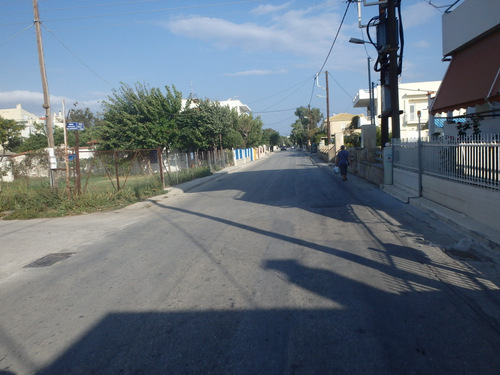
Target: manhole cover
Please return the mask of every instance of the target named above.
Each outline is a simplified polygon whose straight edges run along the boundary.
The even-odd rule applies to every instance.
[[[72,256],[74,253],[72,252],[68,252],[70,253],[52,253],[45,256],[23,267],[25,268],[46,267],[50,266],[58,262],[68,258]]]

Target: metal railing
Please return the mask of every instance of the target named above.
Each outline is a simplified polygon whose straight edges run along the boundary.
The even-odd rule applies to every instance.
[[[394,145],[393,156],[394,167],[419,172],[419,145],[420,147],[421,173],[481,187],[500,190],[500,137],[496,135],[479,135],[459,138],[435,138],[427,139],[420,141],[403,142]]]

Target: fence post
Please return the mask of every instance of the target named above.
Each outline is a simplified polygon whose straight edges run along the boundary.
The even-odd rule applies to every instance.
[[[398,147],[394,141],[394,145],[390,146],[387,146],[383,148],[383,162],[384,180],[384,184],[387,185],[392,185],[393,183],[393,148]]]
[[[161,147],[158,147],[157,151],[157,155],[159,166],[160,177],[161,179],[162,189],[166,188],[165,187],[164,178],[163,166],[162,157],[162,151]]]
[[[119,173],[118,169],[117,154],[116,149],[113,154],[114,155],[115,169],[117,185],[117,191],[120,191]]]

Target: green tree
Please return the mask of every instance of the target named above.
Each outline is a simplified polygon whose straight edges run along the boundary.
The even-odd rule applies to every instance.
[[[292,126],[291,138],[293,142],[298,144],[301,146],[307,144],[309,140],[310,143],[318,143],[321,136],[321,129],[318,128],[318,124],[323,121],[323,116],[318,108],[304,107],[302,106],[296,109],[295,114],[298,118]]]
[[[273,132],[270,136],[270,145],[273,146],[278,146],[280,143],[281,138],[279,133],[277,132]]]
[[[187,107],[177,118],[176,124],[177,122],[178,133],[177,142],[175,147],[180,150],[192,152],[192,151],[207,150],[211,147],[212,143],[209,141],[206,126],[205,128],[203,117],[204,117],[199,108],[191,108]]]
[[[3,151],[3,155],[5,155],[6,150],[11,148],[15,144],[20,142],[20,138],[21,132],[24,127],[22,124],[18,124],[15,120],[5,119],[0,116],[0,144]]]
[[[243,148],[256,147],[260,145],[262,140],[262,128],[263,124],[260,117],[254,118],[253,119],[253,115],[245,114],[241,114],[238,118],[238,130],[240,133],[244,142]]]
[[[169,149],[176,144],[179,134],[176,122],[176,118],[182,110],[182,95],[173,85],[171,89],[165,85],[166,93],[162,93],[160,89],[137,83],[132,87],[122,83],[121,87],[113,92],[103,104],[104,109],[102,122],[97,128],[100,144],[103,149],[143,149],[159,147]]]

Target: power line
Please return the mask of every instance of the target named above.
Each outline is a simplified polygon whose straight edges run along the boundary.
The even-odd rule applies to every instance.
[[[349,8],[350,6],[351,1],[348,1],[347,6],[345,11],[338,29],[335,37],[332,43],[332,44],[323,64],[318,72],[318,74],[320,74],[326,64],[335,44],[339,34],[342,27]]]
[[[7,39],[0,43],[0,46],[15,38],[20,35],[26,31],[30,28],[34,26],[34,23],[30,25],[23,30],[14,34],[11,36],[7,38]]]
[[[331,73],[328,73],[329,75],[342,90],[351,100],[351,101],[355,99],[342,87],[342,86],[333,76]]]
[[[274,107],[278,104],[282,102],[287,99],[298,91],[308,82],[310,78],[306,79],[308,80],[303,81],[303,83],[298,88],[288,95],[286,96],[281,100],[265,108],[264,111],[268,110],[270,108]]]
[[[114,86],[96,72],[67,47],[56,35],[43,24],[42,25],[67,51],[93,74],[111,87],[113,87]]]
[[[349,0],[348,0],[346,8],[343,16],[341,21],[334,39],[327,55],[320,69],[314,79],[309,102],[309,107],[311,103],[314,93],[315,85],[315,81],[319,75],[323,70],[329,58],[337,39],[344,22],[345,19],[350,6],[351,1]]]
[[[288,108],[290,109],[285,109],[269,111],[255,111],[256,114],[269,113],[285,112],[288,111],[292,110],[296,110],[296,108]]]
[[[288,88],[280,91],[276,93],[260,99],[254,101],[249,103],[251,105],[255,103],[257,103],[261,101],[266,100],[275,96],[281,95],[281,94],[298,86],[302,87],[304,84],[305,83],[309,82],[310,78],[308,76],[308,78],[295,84]]]
[[[237,5],[249,3],[261,2],[265,0],[243,0],[239,1],[220,3],[205,4],[199,5],[183,6],[179,7],[165,8],[146,10],[142,10],[119,13],[114,13],[106,14],[71,17],[55,19],[46,19],[45,22],[52,22],[71,21],[84,19],[101,18],[108,17],[125,16],[139,14],[154,13],[174,11],[178,10],[195,9],[213,7],[227,6],[232,5]],[[69,10],[73,9],[86,8],[83,6],[81,7],[59,9],[54,10]],[[0,24],[1,25],[16,25],[14,24]],[[88,6],[89,9],[92,6]]]

